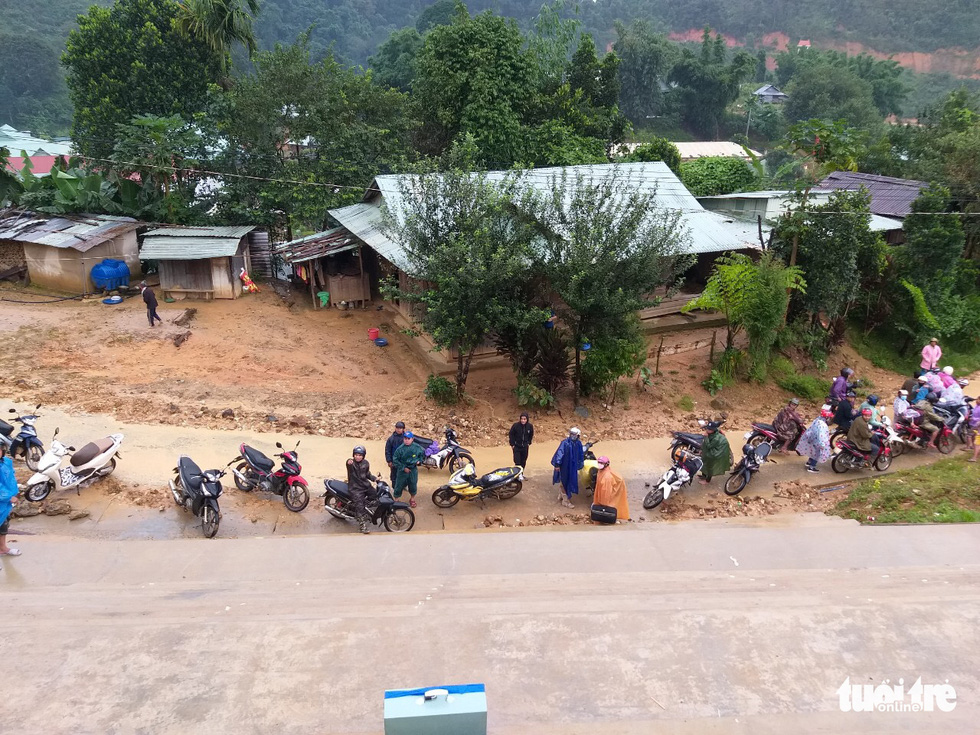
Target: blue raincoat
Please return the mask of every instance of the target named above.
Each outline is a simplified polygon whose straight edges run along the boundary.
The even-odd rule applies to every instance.
[[[568,437],[562,441],[553,457],[551,464],[556,468],[553,479],[553,484],[560,482],[567,495],[577,494],[579,490],[578,485],[578,472],[584,467],[584,448],[579,438]]]
[[[3,458],[0,464],[0,524],[3,524],[7,519],[12,509],[12,499],[19,492],[13,468],[12,458],[8,456]]]

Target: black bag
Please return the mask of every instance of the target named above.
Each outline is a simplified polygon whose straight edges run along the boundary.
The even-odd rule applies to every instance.
[[[596,522],[606,524],[615,524],[617,520],[617,510],[615,507],[598,504],[592,504],[591,509],[591,519]]]

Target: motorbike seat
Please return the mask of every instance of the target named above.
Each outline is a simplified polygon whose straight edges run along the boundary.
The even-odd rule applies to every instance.
[[[771,424],[759,422],[753,422],[753,426],[761,430],[768,431],[766,432],[776,433],[776,428]]]
[[[703,442],[704,436],[701,434],[682,432],[674,432],[673,435],[677,438],[700,447]]]
[[[92,461],[99,455],[110,449],[113,445],[113,441],[110,437],[106,437],[97,441],[90,442],[74,453],[71,458],[70,463],[73,467],[80,467]]]
[[[181,455],[178,460],[178,470],[182,484],[186,490],[199,490],[203,482],[203,473],[199,466],[187,455]]]
[[[245,458],[249,463],[258,468],[267,472],[272,470],[274,466],[274,461],[261,452],[244,444],[242,452]]]
[[[433,444],[435,440],[415,435],[413,444],[420,446],[423,450],[428,448],[429,446]]]
[[[14,429],[14,426],[0,419],[0,433],[4,436],[10,436]]]
[[[350,498],[348,483],[341,481],[330,479],[324,481],[326,487],[337,495],[344,498]]]

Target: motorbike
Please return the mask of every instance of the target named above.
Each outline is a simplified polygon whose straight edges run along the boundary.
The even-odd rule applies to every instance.
[[[0,421],[0,437],[2,437],[2,446],[0,452],[6,451],[13,457],[23,454],[27,467],[31,470],[36,472],[41,458],[45,450],[42,443],[39,439],[34,424],[39,417],[35,412],[12,419],[22,425],[16,436],[13,436],[13,427],[5,422]],[[9,433],[4,434],[5,427],[10,427]],[[39,410],[42,406],[38,404],[34,410]],[[16,409],[10,409],[10,413],[17,413]]]
[[[778,436],[774,425],[760,422],[752,422],[752,431],[745,433],[744,437],[749,445],[754,447],[766,443],[770,444],[773,449],[778,449],[783,446],[783,442]],[[785,450],[790,451],[795,450],[796,446],[804,431],[803,427],[798,426],[795,438],[785,444]]]
[[[682,452],[699,456],[701,453],[704,434],[684,432],[671,432],[673,439],[670,445],[670,456],[672,461],[676,463]],[[699,418],[698,423],[701,428],[706,427],[707,421]]]
[[[755,445],[747,443],[742,447],[743,456],[731,473],[724,486],[725,495],[733,496],[738,495],[747,485],[765,462],[770,461],[768,458],[773,449],[771,444],[767,442],[762,442]]]
[[[228,465],[240,460],[239,465],[232,470],[236,486],[243,491],[261,490],[281,496],[286,507],[293,512],[302,512],[307,506],[310,499],[307,481],[300,475],[301,469],[298,459],[297,449],[301,441],[297,441],[293,450],[285,451],[281,443],[276,442],[276,447],[282,451],[276,455],[281,461],[280,469],[274,471],[274,461],[259,451],[243,443],[240,447],[240,453]]]
[[[449,508],[455,505],[461,500],[479,500],[483,502],[485,498],[492,497],[502,500],[512,498],[523,489],[523,470],[519,466],[499,468],[478,478],[473,465],[467,464],[451,476],[448,483],[436,489],[432,495],[432,502],[439,508]]]
[[[655,508],[683,487],[691,484],[694,478],[703,466],[703,461],[700,455],[689,451],[681,450],[675,458],[672,451],[673,464],[661,477],[656,486],[647,493],[643,501],[643,508],[649,510]]]
[[[936,413],[943,417],[943,422],[949,429],[951,433],[964,444],[968,441],[967,428],[967,418],[970,413],[970,404],[975,399],[964,397],[964,403],[960,404],[946,404],[940,403],[935,406]]]
[[[873,466],[874,470],[881,472],[885,471],[890,467],[892,460],[892,452],[886,435],[876,432],[881,440],[881,449],[873,464],[871,464],[871,453],[862,451],[845,438],[838,443],[838,450],[831,463],[832,468],[835,473],[845,473],[852,469],[862,469],[869,466]]]
[[[408,532],[414,527],[415,515],[407,503],[395,500],[392,495],[390,486],[382,478],[376,482],[376,494],[373,498],[369,496],[365,503],[372,525],[382,525],[388,532]],[[325,510],[336,518],[356,523],[355,509],[349,492],[348,483],[332,479],[327,479],[323,481],[325,487],[324,500]]]
[[[169,488],[177,505],[197,517],[201,518],[203,535],[207,538],[213,538],[217,533],[221,517],[218,499],[222,493],[221,477],[224,477],[231,463],[224,468],[204,471],[187,455],[179,455],[177,466],[173,469],[174,478],[169,481]]]
[[[56,439],[60,430],[56,427],[50,447],[40,458],[38,470],[27,482],[25,497],[32,502],[41,502],[55,489],[67,490],[74,487],[79,494],[81,488],[110,475],[115,470],[117,461],[121,456],[118,451],[124,438],[123,434],[112,434],[95,442],[90,442],[77,451],[74,446],[67,446]],[[65,457],[70,457],[69,466],[61,467],[62,462]]]
[[[441,469],[447,466],[451,473],[456,471],[467,463],[475,465],[475,461],[471,452],[460,445],[456,432],[450,427],[445,427],[445,442],[440,448],[435,440],[419,436],[415,436],[414,442],[425,450],[424,463],[420,466],[432,469]]]
[[[910,447],[924,448],[930,441],[931,433],[924,431],[917,422],[921,422],[921,418],[917,418],[912,421],[903,420],[896,422],[894,429],[895,433],[903,443],[903,452]],[[952,432],[947,424],[943,424],[936,439],[936,445],[940,453],[945,454],[951,453],[953,449]]]
[[[583,468],[578,472],[579,487],[587,491],[589,495],[594,495],[598,472],[600,468],[595,454],[591,448],[599,441],[597,440],[584,444],[584,459]]]

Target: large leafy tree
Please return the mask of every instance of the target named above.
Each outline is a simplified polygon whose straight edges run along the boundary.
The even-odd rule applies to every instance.
[[[786,88],[789,98],[784,106],[784,115],[791,122],[816,118],[826,120],[844,120],[853,127],[868,129],[881,123],[882,117],[874,102],[872,85],[848,67],[839,67],[829,62],[807,66],[795,75]]]
[[[620,59],[618,72],[620,85],[619,104],[625,116],[636,126],[645,125],[648,117],[662,116],[665,108],[664,89],[671,67],[679,53],[678,47],[661,34],[655,33],[647,21],[638,20],[627,26],[617,21],[616,27],[617,39],[612,47]]]
[[[378,84],[395,88],[403,92],[408,92],[415,76],[415,64],[416,58],[423,45],[423,38],[415,28],[407,28],[393,32],[368,61],[373,73],[372,79]]]
[[[221,59],[222,71],[227,71],[232,49],[238,45],[244,46],[250,57],[258,49],[253,29],[254,20],[260,10],[258,0],[179,0],[178,25],[185,34],[203,43]]]
[[[187,118],[204,109],[209,84],[219,79],[221,71],[221,57],[205,44],[182,33],[177,24],[178,5],[172,0],[117,0],[110,8],[91,7],[88,13],[78,17],[78,28],[70,33],[62,60],[67,70],[67,82],[74,111],[72,138],[79,151],[86,156],[107,160],[115,145],[117,125],[127,123],[135,116],[149,114],[164,116],[181,115]]]
[[[0,107],[3,111],[4,122],[20,129],[28,129],[37,134],[63,134],[71,123],[71,106],[69,101],[62,71],[59,66],[57,50],[51,45],[38,38],[21,33],[0,32]]]

